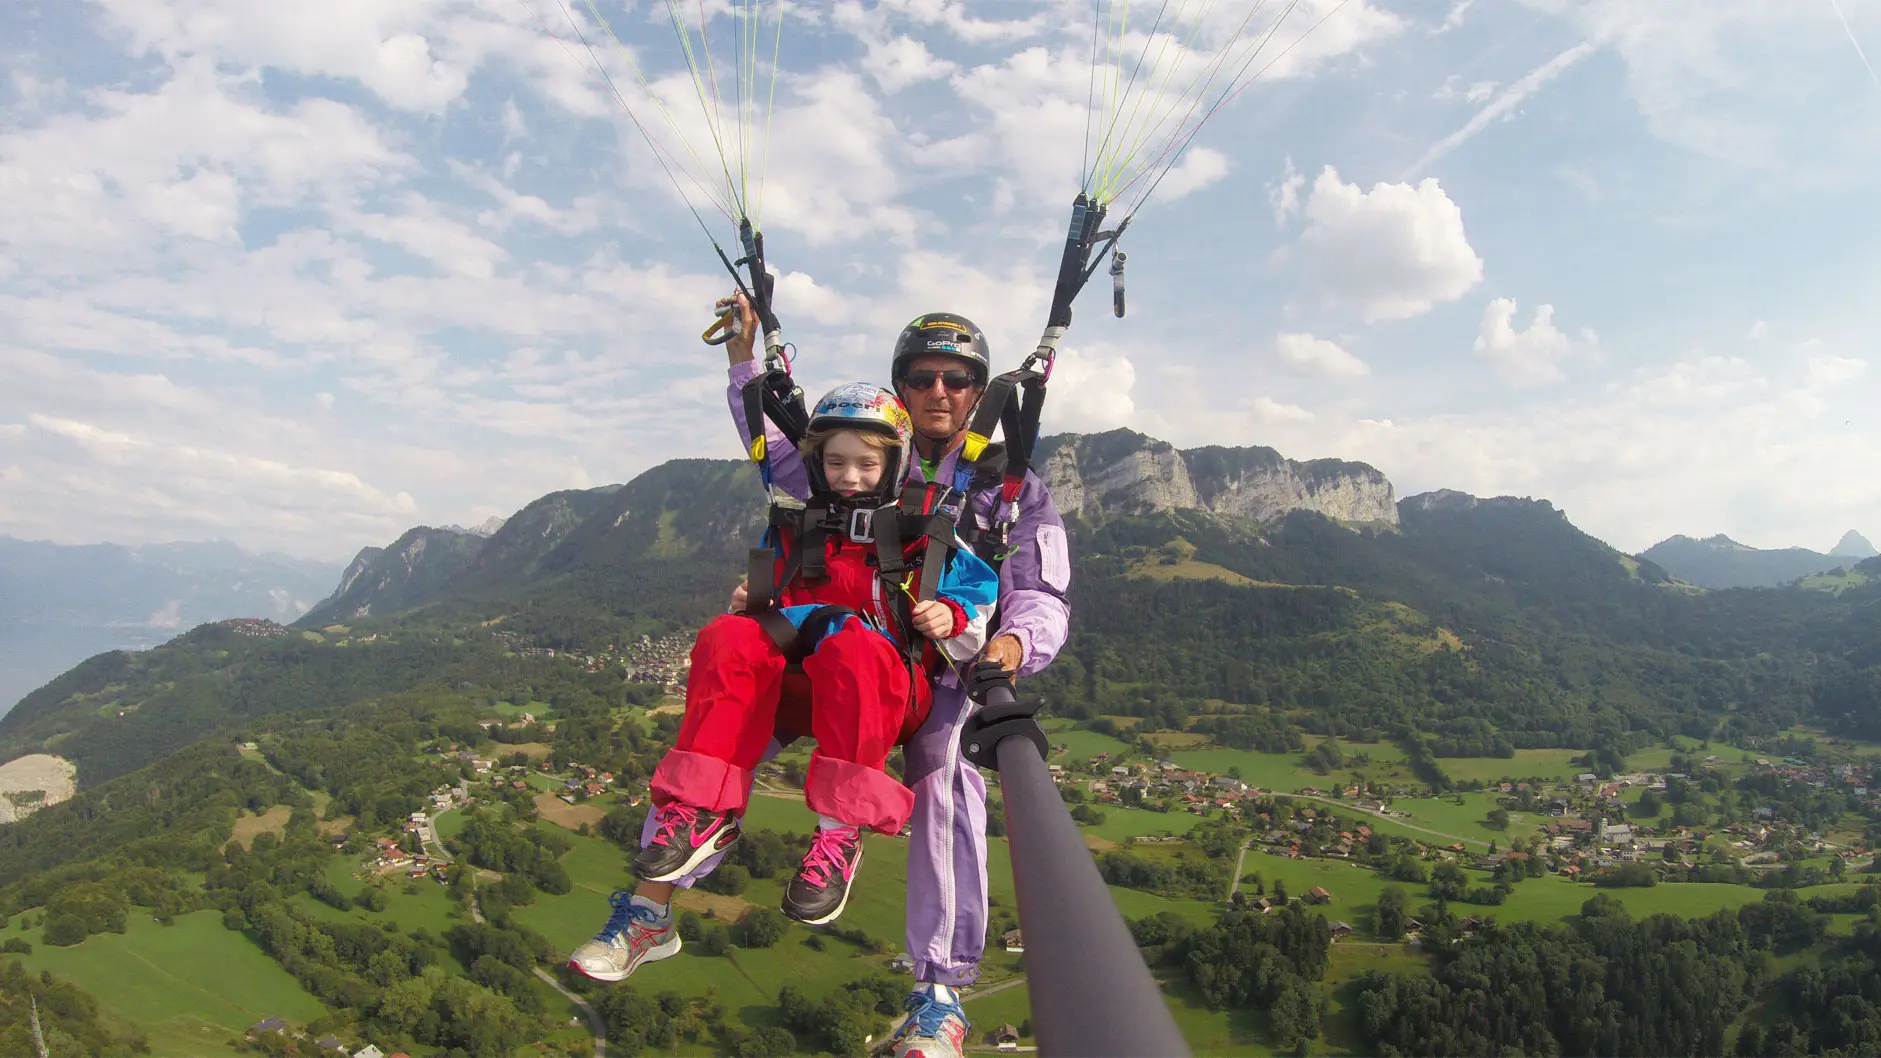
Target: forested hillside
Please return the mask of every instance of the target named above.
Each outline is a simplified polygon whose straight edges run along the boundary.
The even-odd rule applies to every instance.
[[[1585,535],[1548,502],[1435,493],[1400,501],[1394,520],[1341,521],[1303,506],[1264,522],[1224,512],[1229,481],[1264,474],[1273,490],[1370,482],[1366,469],[1170,451],[1124,437],[1080,446],[1071,642],[1030,688],[1047,699],[1066,794],[1192,1030],[1229,1044],[1310,1052],[1339,1032],[1347,1053],[1831,1050],[1862,1054],[1881,1024],[1873,993],[1876,890],[1839,881],[1872,865],[1881,816],[1864,750],[1836,739],[1881,739],[1881,558],[1815,586],[1705,592]],[[622,487],[545,496],[489,536],[425,528],[356,561],[333,598],[294,628],[259,620],[209,623],[151,651],[98,655],[33,693],[0,722],[0,757],[50,751],[78,764],[79,794],[0,831],[0,949],[82,974],[182,947],[249,964],[257,992],[311,1041],[325,1031],[416,1053],[510,1053],[537,1040],[558,1050],[586,1045],[542,979],[589,932],[637,837],[646,779],[679,721],[671,698],[691,631],[722,606],[759,520],[754,472],[732,462],[686,461],[657,468]],[[759,1054],[852,1053],[895,1012],[900,985],[883,975],[900,924],[898,842],[871,854],[880,880],[839,930],[804,932],[771,912],[810,817],[777,814],[803,776],[801,752],[769,771],[748,845],[680,920],[689,951],[668,994],[560,980],[589,994],[617,1046]],[[64,1033],[89,1054],[131,1049],[148,1026],[155,1049],[196,1048],[204,1030],[127,1013],[106,974],[84,991],[47,982]],[[1699,894],[1691,920],[1626,910],[1659,880]],[[1597,787],[1639,760],[1657,761],[1646,794]],[[1152,474],[1181,463],[1196,506],[1175,503]],[[993,932],[1016,925],[1005,873]],[[1615,848],[1621,817],[1656,844]],[[1334,944],[1357,927],[1381,937],[1371,949]],[[1301,903],[1322,885],[1350,904]],[[1415,954],[1365,970],[1379,949]],[[1398,884],[1424,887],[1429,904],[1410,904]],[[1122,760],[1135,779],[1101,790]],[[1807,948],[1809,967],[1769,963]]]
[[[1439,756],[1506,756],[1518,748],[1628,749],[1672,735],[1725,739],[1774,733],[1808,718],[1849,734],[1881,734],[1881,560],[1867,560],[1831,591],[1796,588],[1701,592],[1582,533],[1547,502],[1432,493],[1400,502],[1399,525],[1346,526],[1304,509],[1264,524],[1192,508],[1144,512],[1140,489],[1108,509],[1091,497],[1071,519],[1075,559],[1073,640],[1037,684],[1063,716],[1134,715],[1175,730],[1204,712],[1229,737],[1285,746],[1292,731],[1424,743]],[[79,763],[84,785],[139,767],[213,730],[270,712],[321,713],[358,699],[438,681],[484,677],[517,664],[513,646],[610,656],[639,635],[686,634],[719,608],[757,531],[759,488],[748,464],[690,459],[663,465],[620,487],[550,495],[524,509],[491,537],[419,529],[351,571],[339,592],[290,631],[207,626],[152,652],[102,654],[34,693],[0,723],[0,754],[53,750]]]

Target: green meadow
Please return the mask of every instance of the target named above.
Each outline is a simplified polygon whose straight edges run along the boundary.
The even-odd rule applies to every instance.
[[[326,1008],[243,934],[225,929],[219,912],[205,910],[177,917],[173,926],[158,925],[144,909],[133,908],[124,934],[97,934],[70,948],[42,945],[38,930],[24,931],[16,924],[0,933],[0,937],[22,937],[35,945],[31,955],[6,955],[33,970],[46,970],[77,983],[97,998],[103,1011],[115,1019],[133,1024],[148,1034],[153,1055],[232,1054],[227,1041],[240,1037],[247,1027],[273,1014],[302,1024],[321,1015]]]

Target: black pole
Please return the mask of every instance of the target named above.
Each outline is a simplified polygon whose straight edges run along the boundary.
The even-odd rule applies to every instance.
[[[1044,734],[1032,717],[1037,705],[1017,702],[1009,685],[989,688],[985,706],[962,733],[967,756],[978,764],[996,764],[1004,801],[1032,1012],[1042,1056],[1187,1057],[1188,1048],[1045,765]]]

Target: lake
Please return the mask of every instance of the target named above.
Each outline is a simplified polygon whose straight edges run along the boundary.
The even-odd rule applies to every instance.
[[[93,655],[117,649],[147,649],[180,634],[182,629],[124,625],[110,626],[38,621],[0,620],[0,716],[9,711],[21,698]]]

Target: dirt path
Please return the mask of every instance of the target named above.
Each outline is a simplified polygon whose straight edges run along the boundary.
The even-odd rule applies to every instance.
[[[962,1004],[992,995],[1025,984],[1027,980],[1026,975],[1020,975],[976,991],[969,995],[963,996],[961,1000]]]
[[[1242,869],[1249,846],[1246,842],[1242,844],[1232,876],[1226,899],[1231,903],[1240,883],[1242,875]]]

